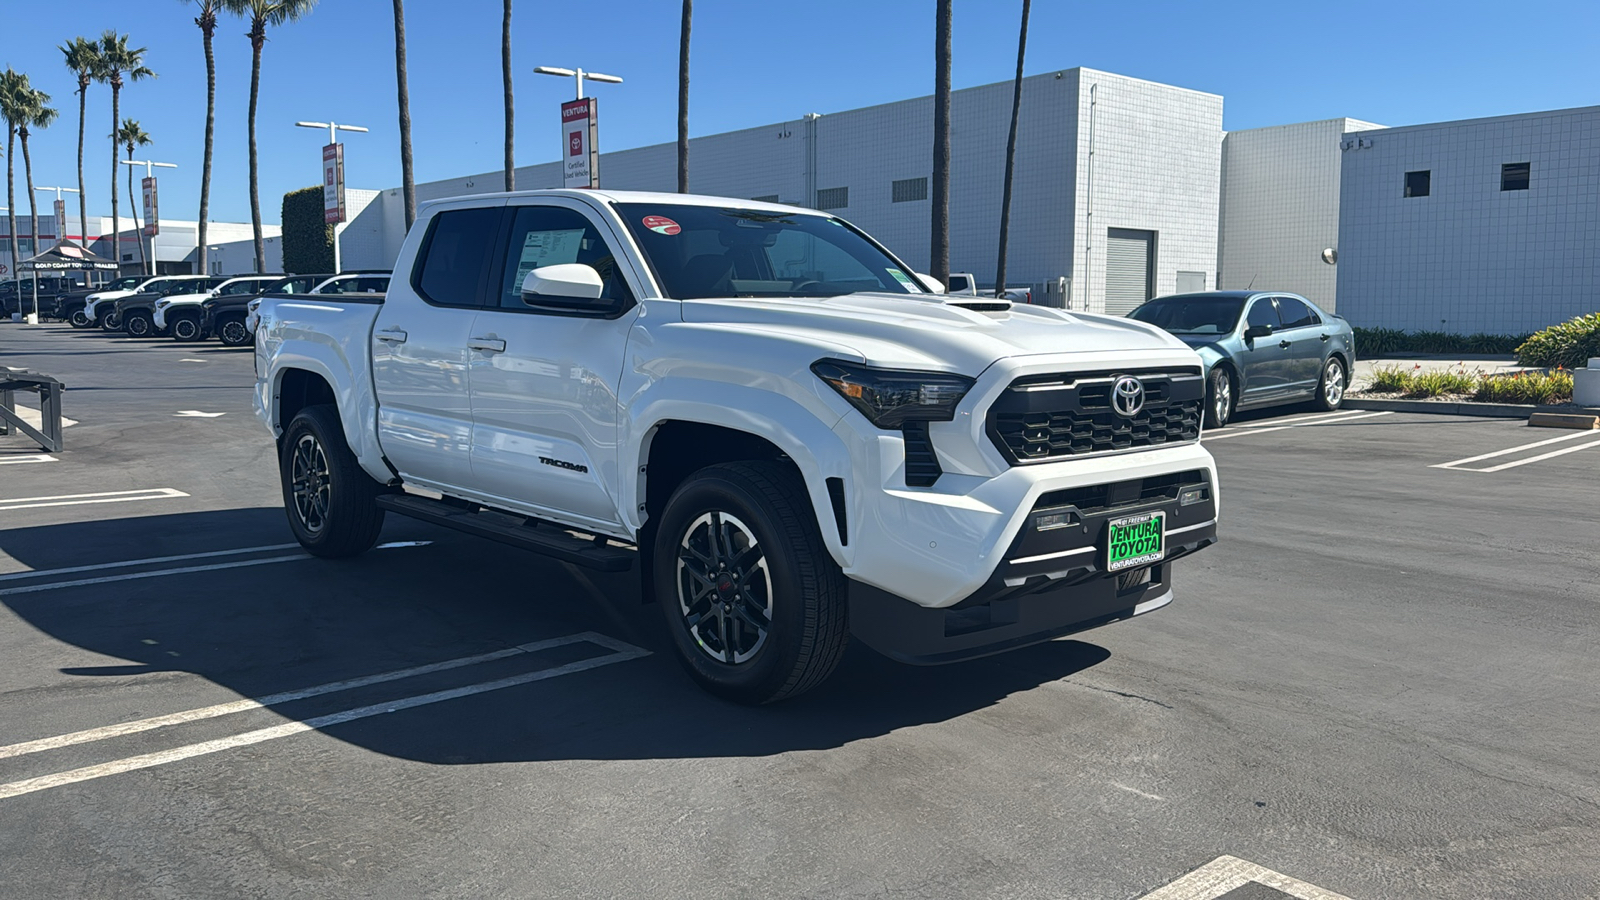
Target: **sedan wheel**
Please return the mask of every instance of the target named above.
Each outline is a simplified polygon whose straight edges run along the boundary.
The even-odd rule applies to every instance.
[[[1315,401],[1316,406],[1321,410],[1332,411],[1340,408],[1346,389],[1346,374],[1341,361],[1336,357],[1326,360]]]

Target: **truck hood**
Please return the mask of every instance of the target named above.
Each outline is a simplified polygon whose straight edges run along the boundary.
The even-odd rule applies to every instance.
[[[1157,328],[1130,319],[965,297],[859,293],[825,298],[739,299],[699,299],[682,301],[683,319],[688,323],[821,337],[872,365],[977,374],[1001,358],[1079,352],[1117,352],[1185,349],[1185,344]],[[964,308],[963,302],[999,308],[988,311]]]

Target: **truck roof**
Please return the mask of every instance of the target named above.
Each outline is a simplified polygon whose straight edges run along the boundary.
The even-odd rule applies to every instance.
[[[435,204],[467,200],[494,198],[517,198],[560,197],[574,199],[590,198],[613,203],[659,203],[664,205],[731,206],[743,209],[818,215],[827,215],[827,213],[802,207],[740,198],[706,195],[657,192],[572,189],[542,189],[526,191],[478,193],[429,200],[419,205],[419,211]]]

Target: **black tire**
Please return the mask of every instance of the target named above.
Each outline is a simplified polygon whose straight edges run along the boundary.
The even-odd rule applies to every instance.
[[[837,666],[849,641],[847,582],[823,543],[803,482],[793,468],[776,462],[746,462],[710,466],[691,475],[674,493],[663,510],[656,533],[651,576],[672,643],[685,670],[706,691],[734,702],[756,705],[796,696],[822,683]]]
[[[363,470],[348,447],[336,409],[328,404],[306,407],[293,418],[279,443],[280,480],[287,517],[296,540],[311,554],[326,558],[341,558],[361,554],[374,545],[384,522],[384,512],[376,503],[376,497],[385,489]]]
[[[121,316],[111,312],[107,312],[98,318],[101,329],[110,332],[122,330],[122,325]]]
[[[1224,427],[1236,409],[1238,387],[1236,378],[1228,367],[1220,365],[1212,369],[1207,381],[1205,423],[1205,428],[1212,429]]]
[[[200,320],[197,315],[187,314],[168,317],[169,324],[168,328],[174,341],[185,343],[197,342],[203,339],[203,333]]]
[[[85,329],[91,327],[94,323],[90,320],[82,308],[74,311],[69,316],[68,321],[71,326],[76,329]]]
[[[235,315],[219,318],[216,324],[216,334],[222,344],[229,347],[238,347],[249,346],[254,343],[254,337],[245,325],[245,316]]]
[[[147,338],[155,335],[156,330],[150,313],[138,310],[126,314],[123,318],[122,329],[128,336],[138,338]]]
[[[1338,357],[1332,355],[1324,364],[1313,403],[1317,409],[1325,411],[1335,411],[1341,407],[1345,392],[1348,387],[1350,375],[1346,370],[1343,361]]]

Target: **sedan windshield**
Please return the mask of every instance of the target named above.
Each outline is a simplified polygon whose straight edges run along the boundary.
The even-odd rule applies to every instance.
[[[1130,314],[1131,318],[1157,326],[1172,334],[1227,334],[1232,332],[1237,324],[1243,305],[1243,299],[1232,297],[1206,296],[1186,296],[1155,300],[1142,305]]]
[[[829,296],[859,292],[922,293],[911,272],[846,223],[829,216],[659,203],[634,203],[615,206],[649,260],[667,296],[677,299],[724,297],[763,298]]]

